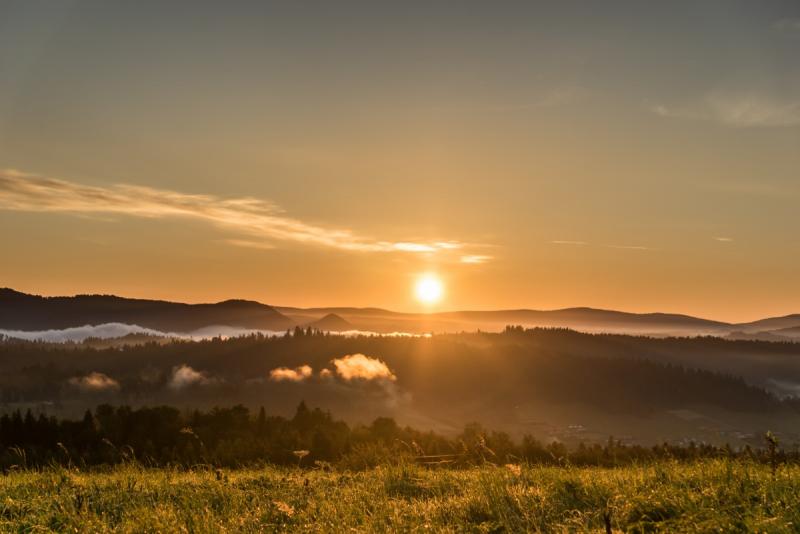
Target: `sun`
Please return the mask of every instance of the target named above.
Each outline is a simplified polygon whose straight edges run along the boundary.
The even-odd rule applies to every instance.
[[[444,288],[440,279],[435,274],[424,274],[416,282],[414,286],[416,298],[421,302],[425,304],[434,304],[440,301],[444,292]]]

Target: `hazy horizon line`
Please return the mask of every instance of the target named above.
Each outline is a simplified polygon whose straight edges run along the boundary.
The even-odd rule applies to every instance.
[[[49,298],[71,298],[83,296],[107,296],[133,300],[146,300],[193,305],[212,304],[218,304],[229,301],[244,301],[253,302],[276,309],[293,309],[301,311],[346,309],[361,310],[378,310],[396,314],[415,315],[440,315],[452,313],[518,312],[523,311],[543,312],[543,313],[582,309],[603,312],[610,312],[637,315],[654,315],[658,314],[680,316],[707,321],[716,322],[733,326],[770,318],[777,318],[800,314],[800,312],[783,313],[779,312],[760,314],[744,320],[722,320],[699,314],[695,315],[684,311],[672,311],[668,308],[645,311],[634,311],[630,309],[585,305],[571,305],[555,307],[491,307],[487,308],[475,307],[436,309],[410,311],[375,305],[360,306],[356,305],[321,305],[305,306],[269,303],[255,298],[234,297],[217,300],[198,300],[186,299],[176,300],[166,297],[138,296],[126,296],[116,293],[92,293],[82,292],[71,294],[55,294],[31,293],[6,286],[1,288],[28,295]]]

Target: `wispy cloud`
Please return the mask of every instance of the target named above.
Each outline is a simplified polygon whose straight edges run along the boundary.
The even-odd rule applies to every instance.
[[[663,104],[653,104],[648,108],[651,112],[661,117],[668,118],[693,119],[700,119],[705,118],[695,110],[690,110],[686,107],[670,106]]]
[[[591,247],[597,247],[627,250],[656,250],[650,247],[639,245],[627,245],[605,244],[596,244]],[[559,240],[550,241],[551,244],[573,246],[589,246],[590,243],[583,241]]]
[[[777,20],[773,25],[773,28],[779,32],[790,33],[795,33],[800,34],[800,18],[785,18]]]
[[[714,241],[715,240],[719,242],[733,242],[734,240],[733,238],[729,237],[714,237]]]
[[[654,250],[653,248],[645,246],[637,245],[604,245],[604,247],[609,248],[615,249],[630,250],[639,250],[643,251],[650,250]]]
[[[553,240],[549,242],[552,244],[563,245],[567,245],[582,246],[586,245],[589,243],[583,241],[561,240]]]
[[[485,263],[492,260],[494,256],[486,255],[465,255],[460,257],[460,262],[466,264],[480,264]]]
[[[652,112],[662,117],[695,120],[713,121],[727,126],[742,128],[765,127],[784,127],[800,125],[800,99],[789,99],[766,95],[755,92],[732,92],[719,91],[710,93],[700,102],[686,106],[670,106],[659,104],[650,107]]]
[[[390,252],[420,254],[440,254],[462,251],[472,245],[455,240],[417,241],[406,240],[400,241],[379,240],[361,236],[348,229],[336,229],[304,222],[288,216],[277,206],[270,202],[249,197],[226,199],[211,195],[200,195],[126,184],[107,186],[92,186],[10,170],[0,171],[0,209],[39,212],[60,212],[78,215],[113,214],[147,218],[162,218],[177,217],[201,220],[242,235],[227,241],[232,245],[256,248],[270,248],[276,240],[357,252]]]
[[[268,242],[258,241],[243,239],[225,239],[224,242],[231,245],[240,247],[257,249],[268,250],[273,250],[277,247],[272,243]]]
[[[752,94],[733,94],[717,93],[709,96],[707,100],[709,108],[716,119],[730,126],[747,127],[790,126],[800,124],[800,100],[783,100]]]

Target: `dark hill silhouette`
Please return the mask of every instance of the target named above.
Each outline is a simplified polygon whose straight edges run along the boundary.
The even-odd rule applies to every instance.
[[[307,324],[306,326],[310,327],[313,329],[325,332],[341,332],[353,330],[355,329],[353,325],[337,314],[330,313],[320,319]]]
[[[295,322],[269,306],[254,301],[230,300],[212,304],[187,304],[155,300],[131,299],[108,295],[79,295],[71,297],[44,297],[26,294],[6,288],[0,290],[0,328],[11,330],[35,330],[58,329],[115,322],[133,324],[166,332],[189,332],[206,326],[219,325],[255,329],[281,331],[294,326]]]
[[[379,332],[440,333],[482,330],[487,331],[501,331],[506,325],[513,324],[529,327],[561,327],[584,331],[660,336],[728,335],[732,333],[751,334],[769,332],[775,335],[792,335],[775,330],[800,326],[800,315],[792,315],[741,324],[733,324],[679,314],[659,313],[634,313],[581,307],[552,310],[517,309],[513,310],[462,311],[431,313],[403,313],[377,308],[336,307],[314,308],[275,307],[248,300],[229,300],[212,304],[188,304],[156,300],[132,299],[109,295],[80,295],[72,297],[44,297],[26,294],[10,289],[0,289],[0,329],[21,330],[57,329],[114,322],[134,324],[167,332],[187,332],[210,326],[225,326],[280,331],[299,325],[330,331],[357,330]]]

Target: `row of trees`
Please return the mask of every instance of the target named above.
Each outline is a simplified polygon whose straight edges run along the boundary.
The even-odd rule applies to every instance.
[[[0,466],[4,470],[52,465],[79,466],[110,464],[133,461],[148,465],[193,465],[236,466],[264,462],[305,467],[323,467],[335,463],[345,468],[365,468],[402,459],[463,466],[486,462],[501,464],[524,461],[543,464],[612,466],[663,459],[688,459],[719,456],[745,456],[774,462],[800,459],[797,452],[775,451],[775,441],[765,450],[734,450],[729,447],[691,444],[687,446],[665,444],[652,447],[625,445],[610,438],[607,443],[586,445],[570,448],[558,442],[545,444],[528,435],[517,443],[506,433],[485,430],[478,424],[468,424],[458,436],[451,438],[401,427],[391,418],[377,418],[369,425],[352,426],[334,419],[329,412],[309,408],[302,402],[292,418],[267,416],[263,407],[255,416],[244,406],[183,413],[167,406],[134,409],[127,406],[102,405],[75,421],[17,412],[0,416]]]
[[[200,406],[245,404],[252,407],[267,404],[285,412],[303,398],[320,405],[342,408],[336,403],[346,392],[323,387],[312,379],[288,388],[267,379],[274,368],[308,365],[317,372],[331,365],[331,359],[359,352],[383,360],[397,377],[396,387],[412,395],[418,408],[433,417],[441,416],[440,407],[456,405],[468,396],[474,405],[489,407],[496,413],[530,402],[579,403],[610,412],[643,414],[701,405],[739,412],[766,413],[800,411],[800,399],[775,395],[781,383],[788,384],[785,393],[793,393],[793,384],[800,381],[800,365],[796,364],[800,345],[725,341],[717,339],[660,339],[580,333],[562,329],[527,329],[511,327],[501,334],[470,333],[418,338],[328,335],[300,328],[283,337],[251,336],[193,342],[175,340],[126,345],[100,348],[8,340],[0,342],[0,403],[70,402],[87,408],[101,403],[148,405],[173,404]],[[196,387],[173,388],[170,383],[176,368],[187,365],[207,378]],[[101,389],[76,386],[75,379],[99,372],[113,379],[119,387]],[[347,403],[357,405],[360,391],[349,389]],[[481,413],[474,417],[487,420],[495,413]]]

